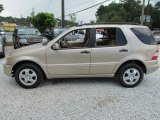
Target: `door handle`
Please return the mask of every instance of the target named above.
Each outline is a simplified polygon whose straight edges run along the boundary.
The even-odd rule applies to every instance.
[[[81,52],[81,54],[85,53],[86,54],[90,53],[90,51],[85,50]]]
[[[128,52],[128,50],[126,49],[123,49],[119,50],[119,52]]]

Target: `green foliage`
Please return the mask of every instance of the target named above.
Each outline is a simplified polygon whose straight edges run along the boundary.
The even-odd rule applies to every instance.
[[[34,8],[32,8],[31,17],[32,18],[36,17],[35,16],[35,12]]]
[[[126,16],[125,15],[123,6],[120,6],[122,5],[114,2],[110,4],[107,6],[100,5],[102,6],[100,6],[96,13],[97,18],[97,22],[99,23],[114,22],[124,22],[124,17],[122,16]]]
[[[156,3],[154,7],[151,15],[152,21],[152,27],[155,28],[160,28],[160,1]]]
[[[96,13],[97,18],[98,16],[98,20],[97,22],[125,22],[138,22],[137,20],[139,19],[141,12],[141,8],[140,1],[138,0],[139,1],[131,0],[121,0],[120,3],[117,3],[113,2],[107,6],[100,6]]]
[[[120,2],[118,3],[113,2],[110,4],[106,6],[102,5],[98,8],[96,14],[98,24],[99,23],[116,22],[129,22],[140,23],[140,19],[142,7],[141,2],[140,0],[120,0]],[[145,15],[151,15],[151,22],[149,23],[144,22],[144,24],[150,27],[159,28],[160,28],[160,1],[156,3],[153,7],[151,3],[150,5],[148,1],[148,5],[145,6]]]
[[[0,14],[4,9],[4,8],[2,4],[0,4]]]
[[[31,16],[31,21],[34,27],[38,28],[42,33],[46,28],[51,28],[55,26],[56,25],[56,21],[53,14],[51,13],[49,13],[45,12],[47,13],[42,12],[40,14],[39,12],[36,16],[32,17]]]
[[[66,23],[70,26],[74,26],[76,21],[76,14],[74,12],[73,14],[69,14],[70,20]]]

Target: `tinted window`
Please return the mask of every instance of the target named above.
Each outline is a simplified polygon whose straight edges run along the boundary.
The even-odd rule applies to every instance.
[[[131,28],[131,31],[138,37],[140,41],[144,43],[144,44],[153,45],[155,44],[155,40],[151,32],[148,28]]]
[[[116,45],[119,46],[123,46],[127,44],[126,38],[125,37],[121,29],[119,28],[117,28],[116,35]]]

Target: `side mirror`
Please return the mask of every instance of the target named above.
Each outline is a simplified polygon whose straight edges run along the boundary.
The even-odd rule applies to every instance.
[[[60,50],[61,49],[59,44],[58,43],[54,43],[51,48],[54,50]]]

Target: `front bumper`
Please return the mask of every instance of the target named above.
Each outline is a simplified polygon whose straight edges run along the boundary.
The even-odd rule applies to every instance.
[[[8,77],[12,77],[12,65],[6,65],[5,63],[4,67],[4,71],[5,75],[10,76]]]

